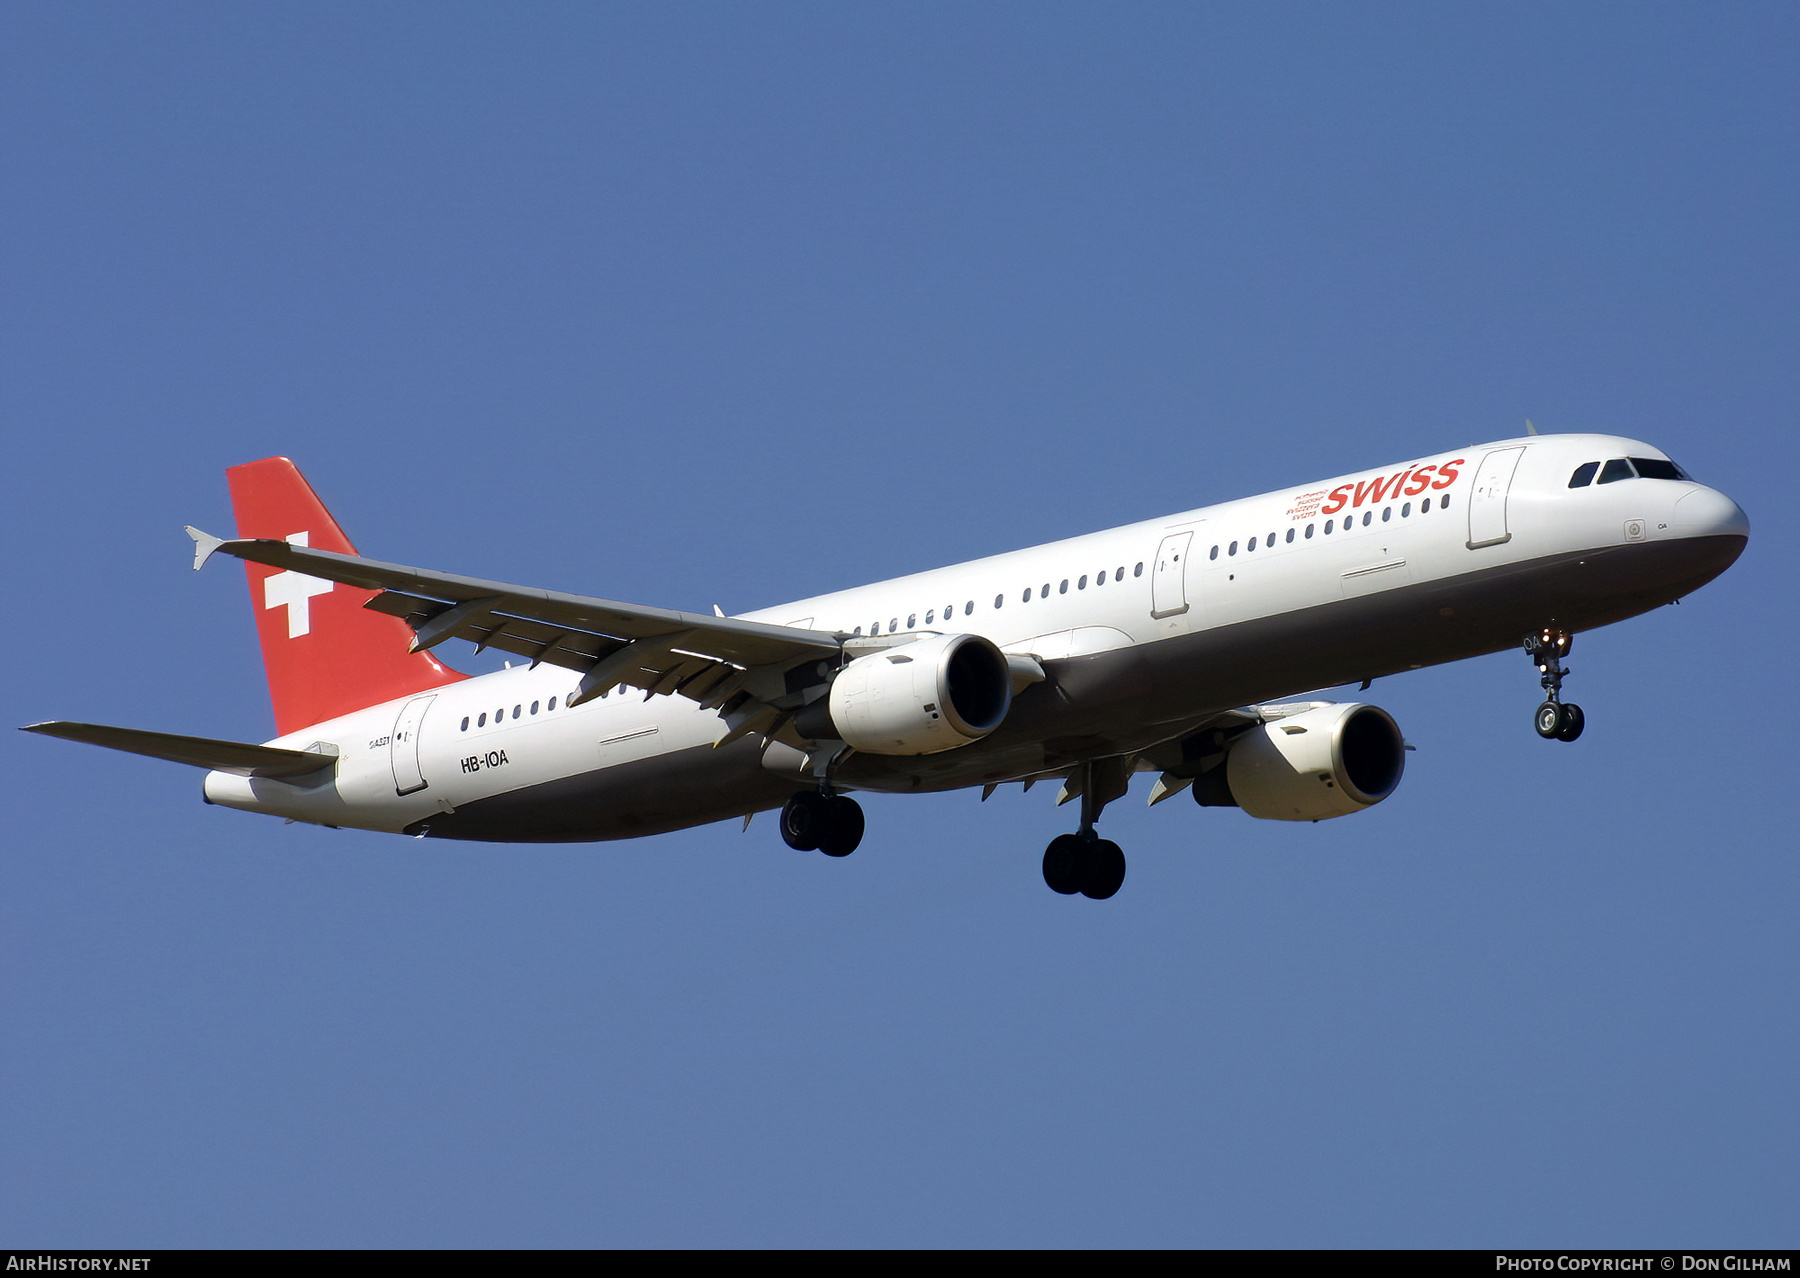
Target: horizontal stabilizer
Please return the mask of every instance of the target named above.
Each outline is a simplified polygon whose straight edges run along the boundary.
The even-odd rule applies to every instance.
[[[328,754],[101,725],[54,721],[24,726],[23,730],[243,776],[290,780],[319,772],[336,764],[336,752]]]

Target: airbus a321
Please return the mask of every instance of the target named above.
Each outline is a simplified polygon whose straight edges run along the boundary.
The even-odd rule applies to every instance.
[[[1107,899],[1125,880],[1124,854],[1095,830],[1104,808],[1147,771],[1152,805],[1186,789],[1201,806],[1236,806],[1255,818],[1309,822],[1355,813],[1388,799],[1403,776],[1405,742],[1392,716],[1374,705],[1301,699],[1304,693],[1522,646],[1546,694],[1534,718],[1540,737],[1571,743],[1583,732],[1583,710],[1560,695],[1572,635],[1676,601],[1724,572],[1746,547],[1748,519],[1733,499],[1695,481],[1656,447],[1627,438],[1576,433],[1503,440],[738,615],[689,613],[449,575],[361,557],[291,461],[273,457],[227,470],[239,536],[229,541],[192,529],[196,570],[217,553],[244,560],[279,734],[261,745],[58,721],[27,730],[204,767],[206,802],[315,824],[449,839],[518,842],[607,840],[643,836],[777,809],[788,846],[843,857],[859,846],[865,817],[852,792],[917,793],[1050,781],[1079,806],[1078,828],[1048,845],[1042,874],[1055,892]],[[433,652],[453,638],[523,659],[474,678],[443,666]]]

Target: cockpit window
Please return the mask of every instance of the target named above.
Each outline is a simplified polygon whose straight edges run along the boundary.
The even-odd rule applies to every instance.
[[[1686,480],[1691,479],[1680,467],[1671,461],[1661,459],[1639,458],[1629,459],[1640,477],[1652,479],[1671,480]]]
[[[1576,469],[1571,478],[1568,485],[1570,489],[1585,487],[1591,483],[1600,465],[1598,461],[1584,463]]]
[[[1598,480],[1598,484],[1605,484],[1636,477],[1629,462],[1625,459],[1611,459],[1606,462],[1601,472]]]

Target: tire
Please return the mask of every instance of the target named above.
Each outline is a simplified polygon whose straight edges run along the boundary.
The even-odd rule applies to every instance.
[[[1585,715],[1578,705],[1566,703],[1562,705],[1563,723],[1555,738],[1563,742],[1574,742],[1581,734],[1585,725]]]
[[[1046,884],[1053,891],[1062,895],[1073,895],[1081,890],[1086,847],[1084,839],[1072,834],[1063,834],[1052,840],[1046,850],[1043,860],[1043,874]]]
[[[822,797],[812,792],[801,792],[790,796],[782,810],[780,824],[782,838],[790,848],[799,851],[813,851],[819,848],[821,835],[828,832]]]
[[[1538,734],[1545,739],[1557,739],[1564,728],[1566,717],[1563,706],[1557,702],[1546,701],[1539,706],[1535,714],[1534,725]]]
[[[840,795],[828,800],[824,807],[825,820],[817,841],[818,850],[830,857],[844,857],[854,852],[859,845],[865,830],[864,814],[859,804],[853,799]]]
[[[1089,853],[1086,879],[1081,888],[1082,894],[1094,900],[1108,899],[1117,893],[1122,885],[1126,874],[1126,861],[1120,846],[1109,840],[1096,840]]]

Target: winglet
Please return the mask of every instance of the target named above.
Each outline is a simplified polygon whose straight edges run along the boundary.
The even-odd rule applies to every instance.
[[[225,543],[225,539],[216,537],[192,526],[187,526],[185,530],[195,543],[195,556],[193,566],[194,571],[199,571],[216,549]]]

